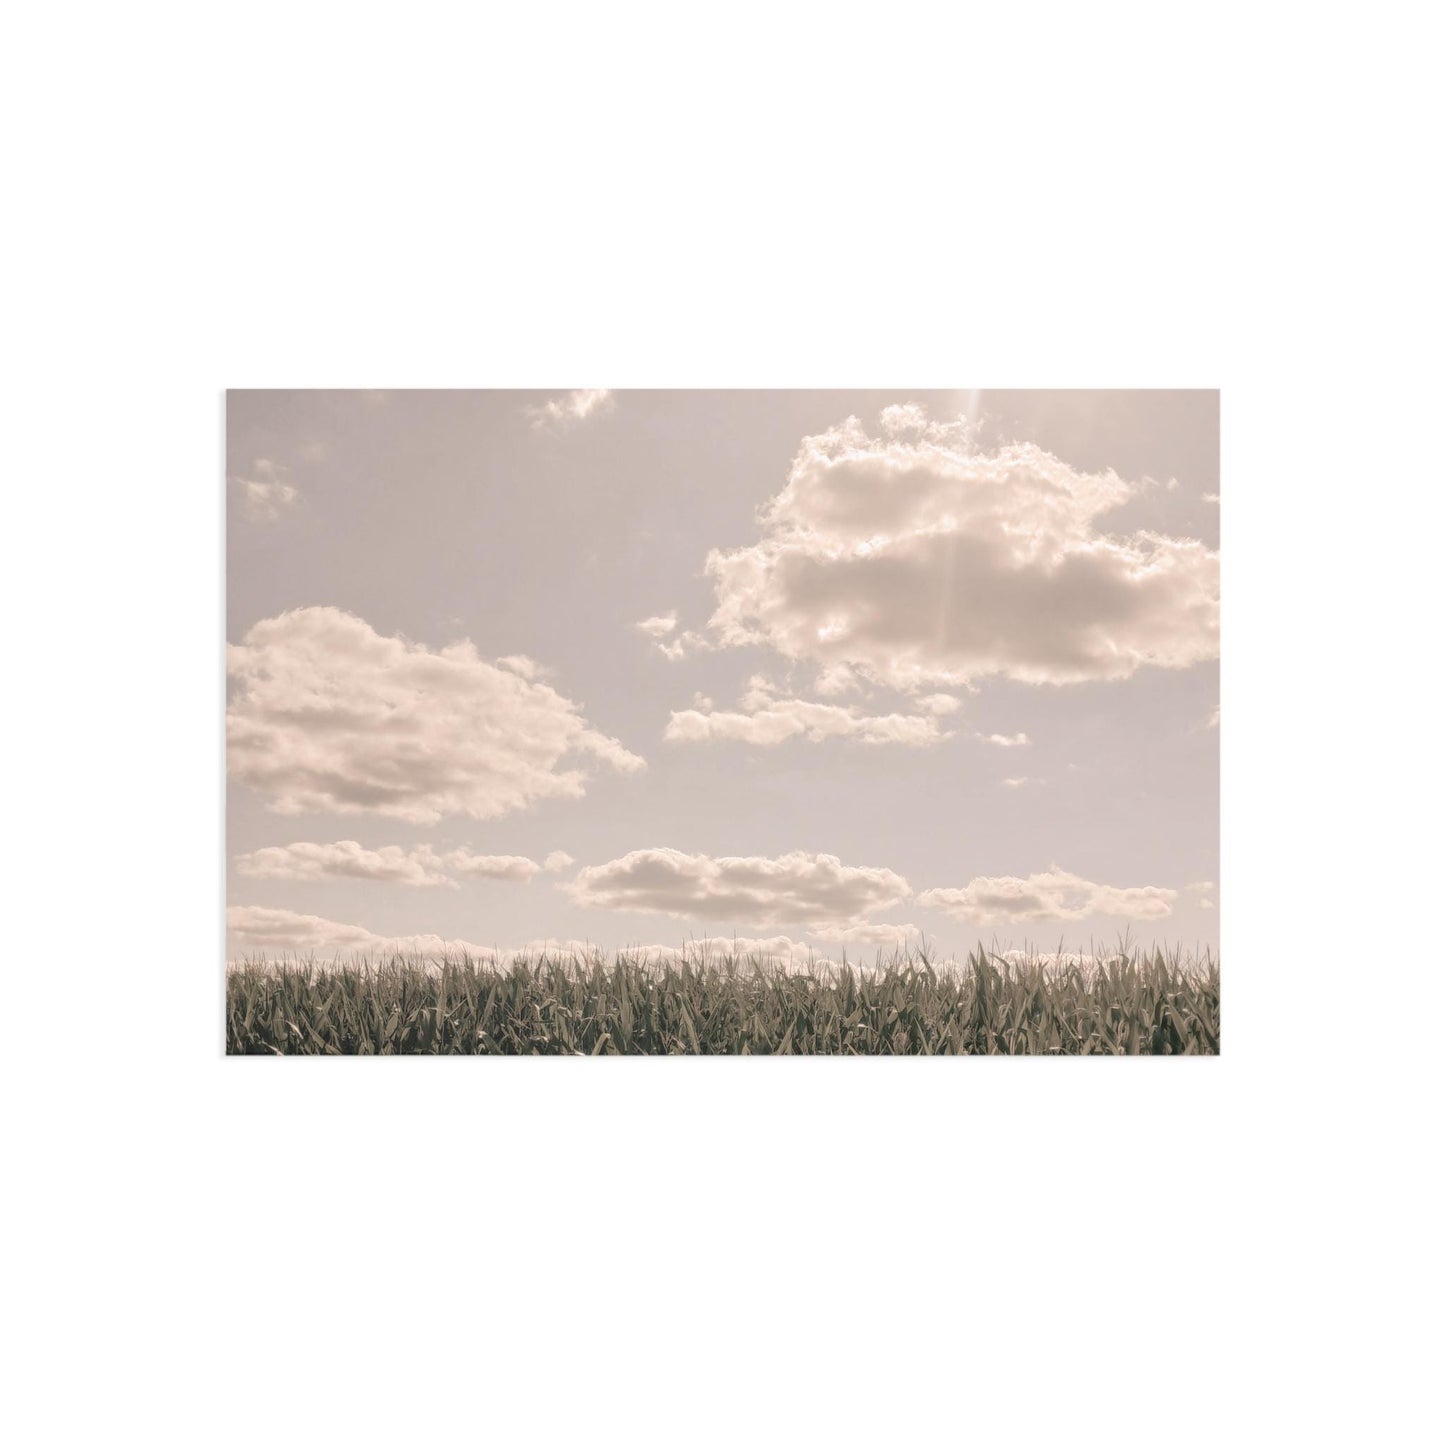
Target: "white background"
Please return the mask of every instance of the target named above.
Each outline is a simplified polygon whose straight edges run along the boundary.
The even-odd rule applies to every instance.
[[[1424,1104],[1438,1046],[1438,342],[1438,81],[1419,6],[561,6],[31,6],[6,18],[0,91],[7,145],[5,615],[7,970],[6,1420],[23,1441],[468,1438],[879,1439],[937,1430],[1007,1439],[1421,1439],[1438,1293],[1438,1118]],[[1200,1062],[248,1061],[221,1057],[222,389],[231,386],[1220,386],[1223,390],[1225,1056]]]

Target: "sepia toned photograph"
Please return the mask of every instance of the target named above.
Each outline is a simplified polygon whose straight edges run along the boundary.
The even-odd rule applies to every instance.
[[[233,391],[227,400],[227,1052],[243,1054],[1216,1054],[1219,1050],[1219,394],[1211,391],[580,391]]]
[[[876,1445],[883,1440],[1412,1442],[1438,1437],[1433,1057],[1412,1026],[1436,1019],[1438,492],[1428,425],[1437,408],[1439,58],[1423,7],[839,6],[97,5],[7,11],[11,124],[5,528],[9,1052],[6,1435],[18,1441],[394,1445],[422,1431],[458,1441]]]

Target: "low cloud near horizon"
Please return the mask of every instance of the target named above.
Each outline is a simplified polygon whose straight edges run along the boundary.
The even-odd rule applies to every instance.
[[[845,866],[833,855],[796,852],[777,857],[707,857],[665,848],[641,849],[604,864],[585,867],[563,888],[581,906],[642,913],[661,913],[683,918],[749,923],[845,926],[862,922],[865,915],[907,899],[912,891],[906,880],[887,868]]]
[[[1153,920],[1169,917],[1178,894],[1176,889],[1150,886],[1120,888],[1088,881],[1076,875],[1055,868],[1025,877],[978,877],[963,888],[931,888],[919,894],[916,901],[920,906],[939,909],[960,921],[982,927],[1020,921],[1081,921],[1100,916],[1137,920]]]

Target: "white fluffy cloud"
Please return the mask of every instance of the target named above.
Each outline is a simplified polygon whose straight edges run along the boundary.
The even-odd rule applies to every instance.
[[[573,703],[552,688],[480,658],[471,642],[461,641],[435,651],[399,637],[383,637],[362,619],[333,607],[293,610],[255,624],[241,643],[228,648],[228,670],[234,687],[227,717],[228,767],[235,780],[271,796],[275,812],[368,812],[425,824],[453,813],[483,820],[521,809],[540,799],[582,797],[587,774],[563,762],[584,755],[626,772],[641,769],[645,763],[616,741],[588,727]]]
[[[814,742],[837,736],[874,744],[891,743],[925,747],[952,735],[940,727],[938,717],[948,710],[938,708],[939,701],[956,703],[954,699],[936,697],[924,700],[929,704],[920,715],[898,714],[868,715],[856,707],[778,696],[766,678],[754,676],[740,704],[742,711],[718,711],[702,706],[672,713],[664,735],[668,741],[739,741],[761,746],[774,746],[798,736]]]
[[[534,426],[543,427],[550,425],[569,426],[608,409],[613,403],[612,391],[605,389],[583,389],[568,392],[543,404],[528,409]]]
[[[556,850],[547,855],[543,863],[543,868],[549,872],[557,872],[564,871],[573,865],[575,859],[564,851]]]
[[[709,857],[663,848],[638,850],[605,864],[583,868],[565,889],[574,902],[582,906],[718,921],[845,926],[909,897],[912,891],[904,879],[889,869],[845,866],[833,855],[796,852],[777,857]]]
[[[285,468],[265,458],[259,458],[254,461],[249,475],[235,476],[231,479],[240,496],[245,515],[252,521],[275,521],[284,510],[295,504],[299,496],[299,490],[284,480]]]
[[[980,735],[981,740],[990,745],[1005,748],[1010,748],[1029,745],[1030,740],[1026,733],[1021,732],[1011,735],[996,734]]]
[[[235,906],[227,908],[227,926],[235,940],[234,955],[261,955],[274,958],[280,955],[317,955],[319,960],[366,955],[379,960],[394,955],[437,957],[464,953],[475,959],[486,960],[498,957],[490,947],[431,934],[395,936],[380,935],[358,925],[339,923],[317,916],[280,909],[251,906]]]
[[[942,910],[962,923],[983,926],[1027,920],[1077,921],[1097,916],[1144,920],[1159,919],[1170,916],[1178,890],[1159,887],[1118,888],[1089,881],[1056,868],[1026,877],[978,877],[963,888],[933,888],[918,894],[917,903]]]
[[[720,646],[768,644],[790,659],[812,661],[835,686],[841,664],[875,682],[912,690],[998,674],[1027,682],[1063,683],[1127,677],[1141,666],[1183,667],[1218,654],[1218,555],[1199,541],[1140,532],[1125,537],[1096,531],[1096,520],[1139,490],[1111,472],[1083,473],[1034,445],[1014,445],[983,453],[968,423],[930,424],[917,407],[894,407],[883,414],[881,437],[870,437],[856,418],[803,441],[783,490],[761,511],[762,536],[758,544],[707,558],[718,604],[709,625]]]

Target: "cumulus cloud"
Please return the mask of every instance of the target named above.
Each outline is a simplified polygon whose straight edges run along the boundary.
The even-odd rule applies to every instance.
[[[458,939],[445,939],[436,934],[380,935],[358,925],[339,923],[317,916],[280,909],[251,906],[234,906],[227,909],[227,925],[241,954],[273,955],[317,954],[322,959],[364,955],[379,959],[395,955],[438,957],[463,953],[483,961],[497,957],[493,949]]]
[[[659,639],[673,632],[677,624],[677,613],[673,611],[666,614],[646,618],[634,624],[637,630],[654,639]]]
[[[1000,780],[1003,786],[1013,789],[1017,789],[1033,785],[1043,784],[1043,778],[1036,778],[1022,775],[1007,777]]]
[[[517,855],[480,855],[462,847],[440,855],[424,844],[407,851],[396,845],[367,850],[357,842],[348,840],[334,843],[301,842],[263,848],[236,857],[238,871],[245,876],[261,879],[305,881],[327,878],[356,878],[421,887],[457,887],[456,876],[506,881],[528,882],[545,868],[552,872],[572,862],[566,853],[551,853],[544,865]]]
[[[778,857],[709,857],[663,848],[638,850],[604,864],[584,868],[564,888],[574,902],[582,906],[718,921],[729,920],[771,924],[847,925],[909,897],[912,891],[902,876],[883,868],[845,866],[833,855],[794,852]]]
[[[992,674],[1039,684],[1126,678],[1141,666],[1183,667],[1218,654],[1218,554],[1199,541],[1146,533],[1107,535],[1095,523],[1141,490],[1110,471],[1085,474],[1031,443],[979,451],[974,428],[966,422],[932,423],[911,406],[888,408],[875,438],[854,418],[803,441],[783,490],[760,512],[761,538],[754,546],[711,553],[706,564],[718,601],[709,626],[718,646],[769,645],[789,659],[814,662],[833,686],[844,666],[872,681],[903,689],[959,685]]]
[[[1021,732],[1011,735],[995,734],[979,735],[982,741],[991,745],[1004,748],[1010,748],[1028,745],[1030,740],[1026,733]]]
[[[268,459],[258,458],[253,463],[249,474],[235,476],[231,479],[239,494],[245,515],[252,521],[273,521],[298,500],[299,490],[284,480],[286,468]]]
[[[572,866],[575,861],[572,856],[561,850],[555,850],[547,855],[542,866],[547,872],[556,872],[563,871]]]
[[[361,618],[328,606],[293,610],[255,624],[241,643],[227,648],[233,692],[227,716],[228,767],[235,780],[271,797],[273,810],[290,815],[307,811],[377,814],[426,824],[453,813],[484,820],[526,807],[541,799],[582,797],[588,776],[567,760],[587,757],[628,773],[646,765],[617,741],[588,727],[575,704],[550,687],[481,659],[472,643],[463,640],[435,651],[399,637],[383,637]]]
[[[584,389],[567,392],[563,396],[527,409],[535,427],[558,426],[570,426],[609,409],[613,404],[613,393],[606,389]]]
[[[917,903],[941,910],[962,923],[983,926],[1027,920],[1077,921],[1097,916],[1145,920],[1162,919],[1170,915],[1178,890],[1159,887],[1120,888],[1088,881],[1056,868],[1026,877],[978,877],[963,888],[933,888],[918,894]]]
[[[1214,910],[1217,906],[1217,885],[1208,881],[1202,881],[1188,885],[1186,891],[1194,897],[1196,905],[1200,910]]]

